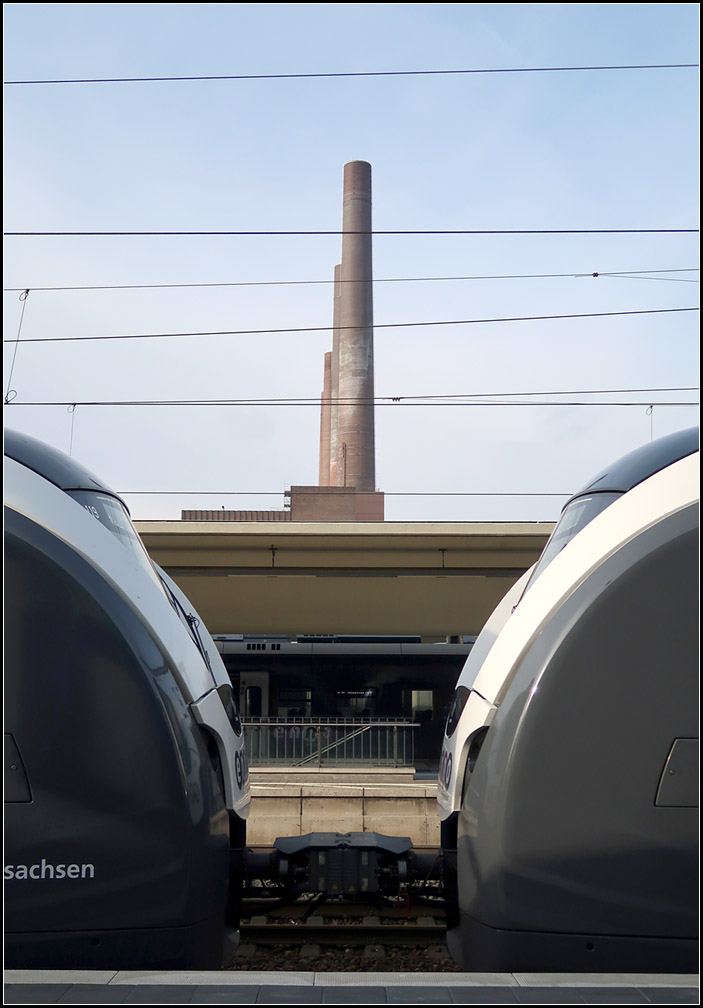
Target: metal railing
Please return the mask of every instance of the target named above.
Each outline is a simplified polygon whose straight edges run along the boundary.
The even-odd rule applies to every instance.
[[[414,730],[420,726],[405,718],[250,718],[242,718],[249,764],[254,767],[281,765],[297,767],[387,766],[400,767],[412,766],[414,762]]]

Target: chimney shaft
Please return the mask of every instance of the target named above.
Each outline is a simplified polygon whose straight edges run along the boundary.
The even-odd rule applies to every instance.
[[[373,335],[371,177],[371,166],[367,162],[353,161],[344,166],[341,280],[341,292],[339,302],[338,406],[337,415],[336,486],[354,486],[358,492],[374,492],[375,486]]]
[[[341,265],[336,265],[334,269],[333,331],[333,337],[331,367],[331,396],[330,419],[329,466],[329,486],[337,486],[338,452],[338,410],[339,388],[339,330],[341,279]]]

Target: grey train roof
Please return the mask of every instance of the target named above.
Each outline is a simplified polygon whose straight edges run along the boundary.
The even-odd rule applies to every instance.
[[[581,489],[571,497],[569,502],[587,493],[600,492],[626,492],[656,473],[677,461],[694,453],[699,447],[699,427],[692,427],[663,437],[639,447],[612,463],[593,478]]]
[[[4,454],[15,461],[37,473],[62,490],[91,490],[109,494],[124,503],[118,494],[86,468],[65,453],[29,435],[13,430],[6,429],[4,433]]]

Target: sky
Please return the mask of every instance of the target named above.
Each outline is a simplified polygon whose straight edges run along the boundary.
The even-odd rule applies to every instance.
[[[698,404],[699,321],[698,306],[698,69],[680,66],[663,69],[544,69],[698,64],[698,4],[4,4],[4,81],[4,97],[4,426],[30,433],[69,453],[123,495],[135,519],[179,519],[182,508],[281,508],[286,487],[317,484],[323,356],[331,347],[333,269],[339,261],[343,165],[354,159],[372,164],[374,232],[374,242],[376,476],[391,521],[553,521],[568,496],[616,458],[651,439],[698,424]],[[238,405],[152,405],[164,401],[240,400]],[[228,235],[135,235],[177,231],[231,231]],[[120,236],[66,235],[102,231],[133,232]]]

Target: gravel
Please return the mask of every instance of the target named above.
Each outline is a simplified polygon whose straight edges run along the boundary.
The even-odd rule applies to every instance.
[[[258,970],[331,972],[459,972],[444,945],[407,946],[341,946],[325,947],[298,944],[294,945],[266,946],[240,945],[232,968],[236,970]]]

